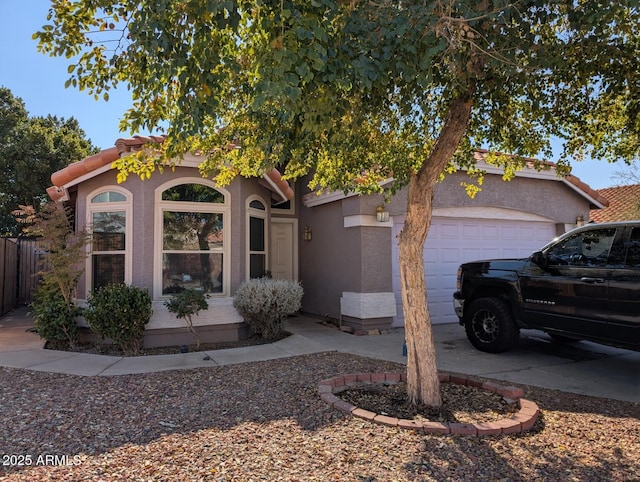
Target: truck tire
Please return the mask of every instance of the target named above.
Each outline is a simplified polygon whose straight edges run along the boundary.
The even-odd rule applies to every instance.
[[[465,314],[465,330],[468,338],[474,347],[482,351],[490,353],[498,353],[507,351],[515,345],[519,338],[519,330],[509,306],[506,302],[498,298],[479,298],[471,303]]]

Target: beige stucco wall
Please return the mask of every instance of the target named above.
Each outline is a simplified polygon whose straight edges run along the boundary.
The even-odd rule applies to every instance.
[[[391,227],[364,226],[344,227],[344,217],[363,215],[370,216],[375,215],[375,208],[382,201],[377,197],[353,197],[311,208],[300,207],[301,240],[305,225],[312,229],[312,241],[300,241],[300,276],[305,292],[302,310],[308,313],[335,319],[340,317],[340,300],[344,292],[365,293],[380,293],[392,291],[391,275]]]
[[[518,177],[510,181],[503,181],[500,175],[487,174],[480,191],[472,200],[467,194],[461,183],[471,181],[465,173],[457,173],[446,177],[444,181],[437,184],[434,197],[434,208],[463,207],[474,207],[481,206],[501,208],[519,211],[544,217],[554,221],[559,224],[574,224],[577,216],[582,214],[587,220],[590,207],[588,200],[560,180],[546,180]],[[389,208],[392,215],[406,214],[407,188],[403,188],[395,197]]]

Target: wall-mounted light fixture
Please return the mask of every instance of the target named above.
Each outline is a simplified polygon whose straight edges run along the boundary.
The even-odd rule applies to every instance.
[[[389,212],[385,210],[385,206],[382,204],[376,207],[376,218],[378,222],[388,222],[389,220]]]
[[[312,239],[312,230],[310,226],[305,226],[304,229],[303,233],[303,237],[304,241],[311,241]]]
[[[583,215],[578,215],[576,218],[576,224],[579,228],[580,227],[585,225],[585,223]]]

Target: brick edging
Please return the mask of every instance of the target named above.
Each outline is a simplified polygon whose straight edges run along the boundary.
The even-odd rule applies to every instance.
[[[530,430],[538,419],[539,409],[536,403],[522,398],[524,394],[522,389],[511,386],[503,386],[493,382],[481,382],[462,375],[437,374],[441,383],[454,383],[478,388],[501,395],[509,402],[518,403],[519,411],[510,417],[496,421],[472,423],[436,422],[417,420],[400,419],[379,414],[359,408],[341,399],[335,395],[336,390],[363,384],[406,382],[406,373],[361,373],[344,375],[321,381],[318,385],[318,393],[321,399],[338,410],[356,417],[384,425],[404,429],[421,431],[431,434],[452,434],[481,436],[517,433]]]

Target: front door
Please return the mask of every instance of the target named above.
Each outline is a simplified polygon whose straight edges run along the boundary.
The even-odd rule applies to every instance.
[[[296,234],[297,220],[288,218],[276,219],[271,219],[271,266],[272,278],[279,279],[297,280],[298,276],[297,269],[297,243]]]

